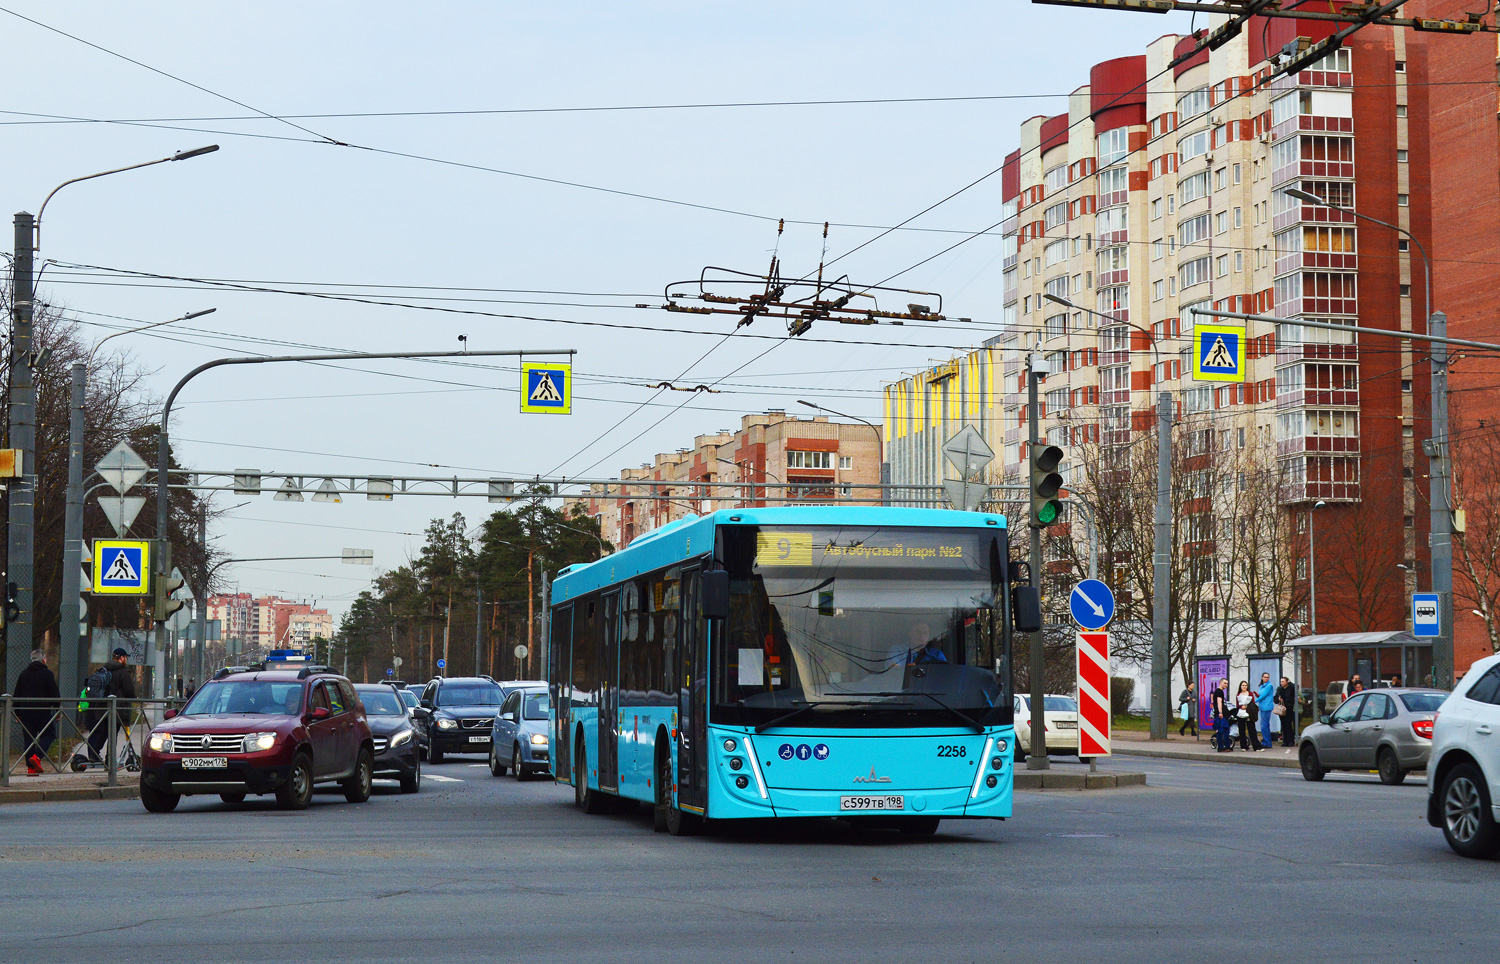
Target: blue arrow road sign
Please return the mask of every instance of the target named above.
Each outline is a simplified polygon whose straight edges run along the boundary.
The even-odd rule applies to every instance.
[[[1092,631],[1102,629],[1108,624],[1114,615],[1115,601],[1112,592],[1107,584],[1095,579],[1086,579],[1076,585],[1070,597],[1070,607],[1073,618],[1083,629]]]
[[[446,661],[442,659],[438,659],[436,663],[437,668],[442,669],[446,667]]]
[[[1413,593],[1412,598],[1412,613],[1413,635],[1419,637],[1435,638],[1441,636],[1441,621],[1439,613],[1439,593]]]

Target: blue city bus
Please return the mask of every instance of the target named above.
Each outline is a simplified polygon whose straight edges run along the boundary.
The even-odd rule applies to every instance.
[[[548,660],[551,766],[556,780],[573,786],[578,807],[593,814],[643,802],[654,806],[657,831],[694,833],[708,820],[837,816],[912,833],[934,833],[941,819],[1006,818],[1012,813],[1013,724],[1011,654],[1013,606],[1021,632],[1036,618],[1035,590],[1011,586],[1007,520],[1001,515],[916,508],[800,506],[725,510],[679,520],[598,561],[565,568],[553,582]]]

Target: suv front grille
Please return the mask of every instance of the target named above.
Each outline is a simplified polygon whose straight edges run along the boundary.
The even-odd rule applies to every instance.
[[[465,729],[470,729],[489,728],[493,722],[493,718],[469,718],[460,720],[461,727]]]
[[[373,739],[373,750],[377,755],[383,752],[387,749],[389,742],[388,737],[382,736],[375,736]]]
[[[242,752],[244,744],[244,734],[173,734],[173,752],[177,753],[206,751],[225,752]]]

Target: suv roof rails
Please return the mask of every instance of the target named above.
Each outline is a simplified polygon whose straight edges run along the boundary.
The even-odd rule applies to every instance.
[[[309,676],[317,674],[328,673],[334,673],[327,665],[307,664],[297,674],[297,679],[305,679]]]
[[[211,678],[214,680],[224,679],[233,674],[251,672],[256,671],[259,667],[253,666],[226,666],[217,671]]]

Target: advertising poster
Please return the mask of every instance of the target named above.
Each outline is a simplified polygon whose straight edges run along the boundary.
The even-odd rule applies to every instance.
[[[1225,656],[1196,657],[1196,671],[1198,706],[1198,725],[1200,729],[1212,728],[1212,708],[1210,699],[1213,689],[1221,679],[1229,676],[1229,658]]]

